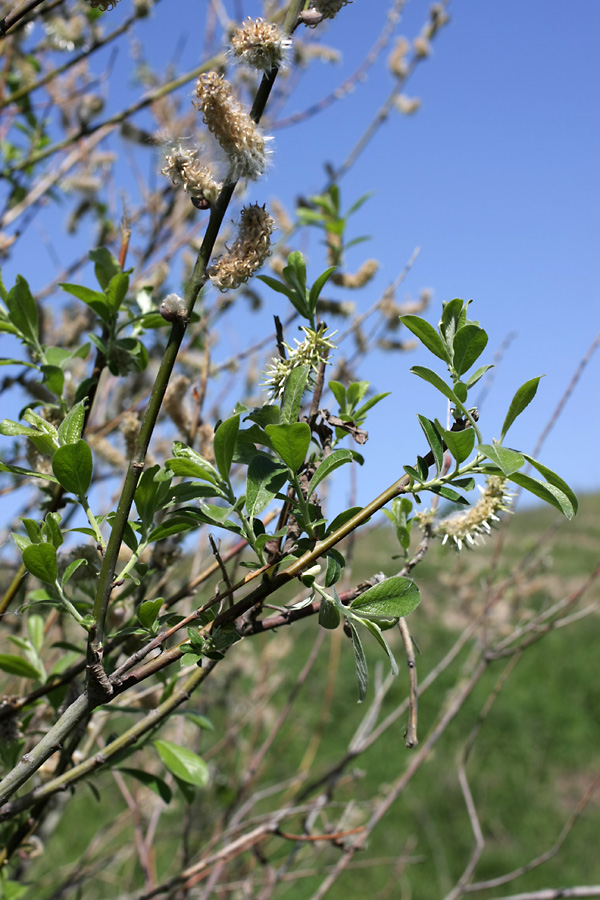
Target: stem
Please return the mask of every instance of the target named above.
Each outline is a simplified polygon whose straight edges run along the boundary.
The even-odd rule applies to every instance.
[[[66,597],[60,584],[57,579],[54,584],[54,587],[59,595],[61,602],[65,608],[80,626],[84,628],[87,632],[89,629],[85,623],[84,619],[77,610],[70,600]]]
[[[86,514],[89,524],[94,532],[97,543],[102,549],[104,551],[106,545],[95,517],[89,505],[88,498],[85,496],[78,497],[79,502]]]

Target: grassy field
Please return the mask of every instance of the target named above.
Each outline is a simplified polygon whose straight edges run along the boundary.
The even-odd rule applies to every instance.
[[[597,612],[551,631],[519,658],[484,722],[466,767],[485,842],[474,880],[494,878],[519,867],[550,849],[600,768],[600,618]],[[434,545],[414,574],[422,592],[422,604],[408,620],[419,649],[418,670],[420,683],[451,647],[457,636],[481,609],[492,567],[496,587],[511,578],[491,617],[490,638],[500,640],[514,620],[526,625],[532,615],[579,588],[598,563],[600,544],[600,496],[583,497],[579,516],[571,523],[559,524],[552,511],[535,508],[513,516],[500,555],[494,556],[495,539],[476,551],[459,553]],[[334,900],[405,898],[432,900],[445,897],[464,869],[473,847],[473,835],[458,780],[457,760],[508,660],[492,663],[452,723],[372,835],[368,845],[328,894]],[[192,850],[204,843],[207,826],[232,797],[238,771],[267,734],[309,656],[320,628],[314,618],[237,646],[208,683],[205,697],[196,708],[213,719],[216,733],[200,732],[196,749],[210,760],[214,785],[184,813],[174,804],[163,813],[156,838],[159,877],[182,852],[177,832],[183,814],[188,816],[187,835]],[[310,782],[339,760],[365,713],[373,693],[358,706],[352,649],[340,629],[326,634],[318,657],[260,772],[258,787],[267,788],[306,770],[312,759]],[[94,777],[102,802],[80,785],[60,825],[47,837],[46,852],[30,873],[35,883],[22,900],[55,898],[56,877],[82,858],[100,821],[105,822],[106,847],[113,838],[116,866],[110,874],[98,870],[79,894],[75,887],[59,896],[109,900],[139,884],[139,872],[122,851],[128,813],[107,772]],[[538,888],[600,883],[600,789],[587,806],[556,857],[510,884],[473,894],[486,900]],[[368,808],[405,769],[419,749],[407,750],[403,738],[404,716],[350,766],[336,789],[335,800],[354,804],[347,812],[345,828],[363,824]],[[355,548],[354,582],[379,570],[391,576],[398,568],[393,530],[382,526],[360,538]],[[471,642],[419,701],[419,736],[422,746],[474,650]],[[311,875],[313,849],[300,846],[292,868],[306,869],[306,878],[281,882],[275,896],[289,900],[308,900],[322,881],[323,871]],[[401,672],[385,698],[380,719],[405,699],[408,680],[398,639],[393,641]],[[262,849],[273,867],[289,863],[290,844],[272,837]],[[373,684],[378,661],[385,677],[389,668],[374,641],[364,638]],[[216,753],[210,751],[236,717],[248,720]],[[583,609],[600,600],[600,583],[593,584],[574,609]],[[318,865],[334,865],[339,857],[339,849],[319,849]],[[284,791],[257,804],[255,812],[274,809]]]

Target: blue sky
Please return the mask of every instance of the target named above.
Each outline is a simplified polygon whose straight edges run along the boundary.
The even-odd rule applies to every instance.
[[[397,276],[417,245],[422,252],[397,297],[416,296],[422,287],[432,288],[435,297],[425,316],[436,324],[443,301],[456,296],[475,299],[472,310],[491,338],[483,361],[489,361],[509,332],[517,333],[499,368],[482,413],[482,427],[488,439],[497,433],[515,389],[534,375],[546,374],[530,412],[514,425],[507,443],[530,452],[600,326],[597,263],[600,232],[600,155],[598,39],[600,35],[600,8],[595,0],[567,4],[553,0],[505,0],[501,3],[451,0],[451,22],[436,38],[432,56],[419,66],[405,92],[422,100],[421,110],[409,117],[393,113],[341,184],[344,207],[369,190],[374,195],[352,221],[350,236],[369,234],[373,239],[348,253],[348,269],[356,269],[366,256],[375,256],[382,266],[375,281],[353,297],[361,310],[370,307]],[[392,87],[391,77],[381,60],[347,98],[296,127],[275,129],[275,161],[266,179],[252,190],[251,199],[266,203],[276,194],[292,209],[297,196],[319,192],[325,183],[323,161],[338,165],[361,135]],[[415,413],[445,419],[444,399],[408,372],[411,365],[436,365],[423,349],[404,355],[374,355],[361,372],[378,391],[394,391],[370,416],[366,468],[360,476],[359,502],[364,503],[402,473],[401,466],[425,450]],[[595,355],[539,457],[582,491],[600,486],[594,451],[600,431],[594,399],[600,385],[600,356]],[[356,0],[328,24],[323,40],[343,53],[340,65],[316,64],[301,80],[283,116],[311,106],[356,69],[382,29],[389,3],[385,0]],[[140,31],[149,58],[160,67],[177,57],[180,68],[196,65],[201,51],[206,4],[195,0],[176,0],[176,6],[164,0]],[[35,230],[4,269],[7,285],[18,271],[26,274],[35,290],[56,273],[51,259],[33,245]],[[130,81],[131,62],[122,48],[114,64],[113,79],[120,79],[121,90],[111,92],[108,112],[138,97],[139,88]],[[425,19],[429,3],[409,0],[395,34],[416,37]],[[259,337],[281,309],[279,296],[265,292],[266,314],[243,324],[247,337]],[[307,245],[310,277],[317,277],[325,262],[316,240]],[[56,206],[40,214],[39,224],[56,233]],[[129,0],[122,0],[110,18],[111,27],[129,13]],[[238,3],[245,14],[258,14],[259,3]],[[62,264],[70,259],[67,243],[57,245]],[[135,190],[122,164],[125,191]],[[144,112],[135,121],[147,125]],[[155,158],[146,164],[157,170]]]

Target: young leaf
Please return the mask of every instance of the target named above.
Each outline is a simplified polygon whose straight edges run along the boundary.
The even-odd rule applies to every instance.
[[[525,462],[524,456],[517,451],[504,447],[499,444],[489,445],[485,444],[481,444],[478,448],[483,454],[502,470],[503,473],[508,477],[522,468]]]
[[[320,603],[318,619],[319,625],[326,629],[333,630],[338,627],[340,620],[340,613],[336,606],[323,596]]]
[[[81,400],[71,408],[63,421],[58,428],[58,434],[61,446],[75,443],[81,438],[85,417],[85,403]]]
[[[444,450],[439,430],[439,424],[435,424],[424,416],[417,415],[419,422],[424,432],[434,457],[436,468],[436,474],[439,474],[443,464],[443,458]]]
[[[61,585],[63,589],[78,568],[83,565],[88,565],[88,561],[84,558],[80,558],[75,560],[69,564],[65,570],[63,575],[61,579]]]
[[[12,675],[31,679],[40,680],[40,671],[31,663],[23,658],[12,654],[0,654],[0,670],[4,671]]]
[[[453,364],[456,371],[459,376],[466,372],[479,357],[487,345],[488,337],[485,331],[475,324],[468,324],[458,330],[455,335],[453,343]]]
[[[401,322],[416,336],[417,336],[429,351],[445,362],[449,362],[449,356],[447,350],[435,328],[425,320],[420,317],[413,315],[405,315],[400,317]]]
[[[294,251],[288,255],[288,264],[283,270],[283,276],[286,282],[295,290],[299,297],[305,297],[306,293],[306,268],[303,256],[299,251]]]
[[[365,654],[356,628],[350,620],[347,620],[351,633],[354,651],[356,672],[358,685],[359,703],[363,701],[366,695],[368,686],[368,669]]]
[[[162,761],[172,774],[186,783],[205,788],[209,780],[209,768],[203,759],[191,751],[168,741],[156,740],[154,745]]]
[[[40,543],[38,544],[32,544],[23,550],[23,562],[28,571],[35,577],[47,584],[54,585],[57,579],[57,556],[56,549],[52,544],[46,543]]]
[[[157,775],[140,769],[128,768],[119,768],[118,771],[130,776],[155,792],[166,804],[170,803],[172,796],[172,791],[165,781]]]
[[[500,441],[502,441],[514,421],[533,399],[538,389],[539,382],[543,376],[539,376],[528,381],[519,388],[512,399],[510,406],[502,427]]]
[[[61,283],[59,286],[64,290],[83,302],[92,308],[102,321],[108,324],[111,320],[111,310],[105,294],[80,285]]]
[[[53,483],[58,483],[57,479],[53,476],[48,474],[33,471],[16,466],[8,465],[10,464],[0,463],[0,471],[8,472],[14,474],[24,476],[41,478],[49,481]]]
[[[311,497],[319,483],[329,476],[333,471],[342,465],[353,460],[354,456],[352,451],[345,449],[333,450],[333,452],[321,462],[311,479],[307,491],[307,500]]]
[[[93,462],[91,450],[88,445],[82,438],[75,443],[67,444],[59,448],[55,453],[52,460],[52,466],[54,474],[63,488],[79,497],[84,497],[87,493],[91,483],[93,471]]]
[[[219,471],[224,480],[229,481],[229,475],[233,458],[236,440],[239,429],[240,415],[238,414],[233,416],[221,423],[214,436],[214,448],[215,460]]]
[[[362,623],[365,628],[373,635],[389,658],[393,675],[398,676],[398,668],[397,663],[393,654],[379,627],[376,622],[367,619],[363,619]]]
[[[113,315],[117,314],[124,299],[125,299],[129,285],[129,276],[122,272],[119,272],[112,277],[105,291],[107,300]]]
[[[284,424],[297,422],[299,413],[302,403],[302,399],[307,383],[310,371],[310,366],[300,366],[292,370],[287,378],[281,402],[280,422]]]
[[[572,519],[575,514],[576,510],[570,499],[564,492],[554,485],[548,482],[542,482],[530,476],[520,472],[515,472],[509,476],[511,481],[558,509],[568,520]]]
[[[470,389],[484,376],[489,369],[493,368],[493,365],[490,364],[479,367],[467,380],[466,383],[467,388]]]
[[[362,617],[383,616],[391,618],[398,618],[407,616],[420,603],[420,593],[416,584],[408,578],[397,576],[393,576],[370,588],[350,603],[350,608],[358,615]]]
[[[63,390],[65,378],[65,372],[59,367],[45,364],[40,366],[40,370],[43,376],[43,383],[46,388],[57,397],[61,397]]]
[[[139,607],[137,613],[138,620],[143,627],[149,630],[151,630],[159,614],[164,601],[162,597],[151,600],[144,601]]]
[[[27,282],[22,276],[18,274],[15,285],[9,292],[6,301],[10,316],[10,321],[19,331],[26,343],[34,345],[38,345],[38,312],[36,303],[32,295]]]
[[[308,303],[311,314],[314,316],[321,291],[328,280],[335,270],[337,266],[333,266],[326,269],[316,280],[310,290]]]
[[[419,366],[413,366],[410,370],[410,372],[417,375],[435,387],[445,396],[454,403],[458,405],[459,403],[458,399],[452,390],[437,373],[425,367]]]
[[[333,394],[339,405],[341,414],[345,414],[347,411],[347,398],[346,389],[342,383],[334,380],[329,382],[329,386]]]
[[[266,426],[265,431],[272,443],[274,449],[281,459],[292,471],[296,472],[305,460],[311,438],[310,426],[304,422],[296,422],[296,423]]]
[[[578,511],[578,500],[575,494],[568,484],[554,472],[544,465],[527,454],[523,453],[524,458],[539,471],[546,479],[549,484],[557,488],[568,497],[575,513]]]
[[[288,469],[269,457],[259,453],[250,462],[247,473],[246,490],[246,509],[251,519],[258,516],[274,498],[288,478]]]
[[[106,291],[113,277],[121,273],[121,268],[118,262],[106,247],[94,248],[89,253],[89,257],[91,261],[95,263],[95,272],[96,278],[103,291]]]
[[[469,457],[473,449],[476,435],[473,428],[469,428],[459,431],[453,431],[444,429],[436,418],[436,424],[440,433],[450,452],[457,463],[461,463]]]

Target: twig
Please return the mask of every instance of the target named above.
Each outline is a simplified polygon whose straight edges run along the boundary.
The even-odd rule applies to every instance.
[[[405,618],[400,618],[398,624],[404,647],[409,674],[409,692],[408,719],[405,738],[407,748],[411,749],[418,745],[417,729],[418,709],[418,699],[417,676],[416,661],[413,642]]]
[[[502,876],[496,878],[464,885],[463,893],[469,893],[496,888],[513,881],[532,870],[539,867],[557,855],[568,835],[587,806],[600,785],[600,773],[593,781],[583,795],[576,808],[568,819],[554,845],[544,853],[529,862]]]

